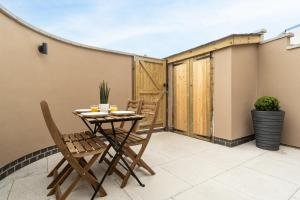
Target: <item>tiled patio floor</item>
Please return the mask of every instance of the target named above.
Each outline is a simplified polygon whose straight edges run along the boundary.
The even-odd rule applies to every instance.
[[[279,199],[286,200],[300,200],[300,150],[283,146],[276,152],[265,151],[255,147],[254,142],[250,142],[234,148],[230,148],[202,141],[172,133],[163,132],[161,133],[155,133],[143,158],[156,170],[156,176],[151,176],[139,169],[136,170],[138,175],[146,185],[145,189],[141,187],[131,178],[124,190],[119,188],[120,180],[114,175],[110,176],[105,182],[104,186],[109,196],[97,199],[110,200],[142,199],[149,200],[163,199],[168,200],[192,200],[196,199],[211,200],[226,200],[224,199],[249,200],[254,199],[275,200]],[[47,173],[57,162],[60,157],[60,153],[38,161],[14,173],[0,182],[0,199],[19,200],[29,200],[54,199],[54,197],[46,197],[46,188],[47,184],[51,179],[46,178]],[[77,189],[72,193],[69,199],[89,199],[93,191],[87,184],[81,183]],[[93,167],[97,175],[102,175],[105,164],[101,167],[97,164]]]

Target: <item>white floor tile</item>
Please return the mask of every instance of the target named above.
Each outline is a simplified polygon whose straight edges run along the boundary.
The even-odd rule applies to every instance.
[[[256,199],[267,200],[274,200],[287,199],[296,191],[297,187],[296,185],[261,173],[255,171],[244,167],[239,167],[231,170],[213,179],[231,188],[247,195],[251,196]]]
[[[149,164],[150,167],[154,167],[159,166],[163,164],[167,163],[175,159],[171,157],[157,149],[150,148],[146,148],[145,152],[143,153],[142,158],[145,162]],[[141,146],[136,146],[132,148],[135,152],[138,152],[140,150]]]
[[[8,198],[10,191],[12,187],[13,181],[1,181],[0,184],[0,199],[6,200]]]
[[[155,168],[156,175],[153,176],[145,175],[142,173],[137,172],[137,174],[140,179],[146,186],[144,187],[139,186],[137,182],[131,177],[128,182],[127,186],[125,188],[126,192],[130,195],[132,199],[137,200],[162,200],[170,198],[170,197],[175,195],[178,193],[190,188],[190,186],[184,182],[167,172],[159,168]]]
[[[48,162],[47,169],[48,174],[58,163],[63,157],[61,153],[56,153],[58,154],[55,154],[46,158]]]
[[[176,200],[192,200],[196,199],[203,200],[251,200],[251,198],[250,197],[233,190],[215,181],[208,181],[180,194],[173,198]]]
[[[231,168],[239,165],[251,158],[258,156],[262,152],[247,153],[243,150],[237,150],[219,145],[214,147],[215,148],[200,152],[191,156],[187,156],[183,158],[177,159],[167,164],[160,166],[163,168],[173,174],[181,178],[191,184],[196,185],[205,181]]]
[[[185,136],[174,133],[166,132],[162,133],[160,133],[155,137],[151,138],[148,148],[151,150],[151,149],[155,150],[159,150],[162,154],[174,159],[183,157],[200,152],[206,150],[215,146],[216,145],[205,141],[203,141],[199,140]]]
[[[269,151],[265,154],[269,157],[268,158],[272,159],[271,158],[279,161],[288,163],[299,166],[300,168],[300,149],[293,148],[285,146],[280,146],[280,150],[278,151]]]
[[[205,181],[211,178],[227,169],[225,169],[216,165],[212,165],[212,164],[205,161],[205,159],[200,158],[197,156],[193,156],[187,158],[179,159],[165,165],[162,165],[161,167],[175,176],[187,182],[192,185],[196,185]]]
[[[300,200],[300,188],[298,188],[297,192],[292,196],[291,200]]]
[[[299,165],[292,164],[289,162],[280,161],[279,159],[275,159],[268,156],[270,155],[266,154],[264,155],[256,158],[244,164],[244,166],[245,166],[258,171],[265,174],[280,178],[294,183],[300,186],[300,180]],[[300,157],[300,150],[299,152],[299,159]]]
[[[26,200],[37,200],[46,199],[46,195],[47,189],[46,189],[48,182],[46,176],[46,174],[38,174],[40,175],[35,175],[29,176],[15,180],[11,189],[11,191],[8,199],[11,200],[21,200],[19,199]]]
[[[120,188],[119,184],[114,181],[113,178],[109,177],[108,177],[104,183],[103,186],[107,193],[107,196],[103,197],[96,196],[98,197],[94,199],[105,200],[130,200],[130,198],[126,192],[125,191],[125,190]],[[68,198],[73,200],[77,200],[90,199],[92,196],[94,192],[94,191],[91,186],[84,182],[81,182],[79,186],[77,187],[75,191],[71,193],[71,194]]]

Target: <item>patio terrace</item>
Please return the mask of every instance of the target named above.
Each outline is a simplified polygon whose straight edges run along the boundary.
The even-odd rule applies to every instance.
[[[253,199],[270,200],[289,200],[287,199],[296,200],[300,199],[300,177],[299,173],[300,161],[299,157],[300,150],[294,148],[282,146],[278,152],[267,151],[256,148],[253,141],[233,148],[223,146],[195,139],[170,132],[153,133],[154,134],[146,151],[143,157],[146,162],[150,163],[156,171],[156,175],[150,176],[142,170],[136,169],[137,174],[146,185],[145,188],[140,187],[132,177],[129,180],[128,184],[124,189],[120,189],[120,179],[114,173],[104,182],[104,186],[107,191],[108,195],[102,199],[117,200],[136,199],[151,200],[164,199],[183,200],[196,199],[215,200],[224,199],[249,200]],[[52,178],[46,178],[47,174],[62,157],[59,153],[33,163],[17,171],[4,179],[0,183],[0,199],[19,200],[28,200],[55,199],[55,197],[46,197],[46,186]],[[85,183],[81,182],[79,186],[69,197],[69,199],[89,199],[94,191]],[[94,164],[93,169],[96,173],[97,177],[101,177],[107,164]]]

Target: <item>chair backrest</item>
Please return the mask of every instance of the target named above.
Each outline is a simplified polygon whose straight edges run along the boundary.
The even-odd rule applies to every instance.
[[[54,121],[51,115],[49,107],[47,102],[45,101],[41,101],[40,104],[43,115],[48,129],[51,135],[60,152],[62,153],[64,157],[68,162],[76,171],[82,175],[84,174],[84,169],[80,165],[77,160],[68,149],[66,145],[67,144],[64,144],[61,134]]]
[[[127,104],[126,109],[128,111],[133,111],[137,114],[140,114],[141,108],[141,103],[142,103],[141,101],[133,100],[129,100]],[[121,128],[123,128],[125,124],[125,122],[121,122],[120,127]]]
[[[65,157],[70,157],[71,155],[70,151],[67,148],[62,139],[61,134],[54,121],[50,112],[50,110],[47,102],[45,101],[41,101],[40,104],[41,108],[47,127],[54,142],[59,150],[63,155]]]
[[[141,114],[145,115],[149,123],[149,129],[147,133],[146,132],[148,141],[149,140],[154,130],[158,115],[159,111],[160,101],[160,99],[159,99],[155,101],[142,101],[141,110]]]

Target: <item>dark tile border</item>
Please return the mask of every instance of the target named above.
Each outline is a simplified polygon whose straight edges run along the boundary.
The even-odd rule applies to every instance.
[[[214,137],[210,138],[200,137],[195,137],[191,136],[194,138],[210,142],[221,145],[229,147],[234,147],[250,141],[255,140],[255,136],[256,135],[253,134],[240,138],[232,140],[223,139],[223,138]],[[166,126],[165,131],[174,132],[174,133],[186,136],[186,135],[183,134],[183,132],[177,130],[172,127],[167,127]]]
[[[57,149],[56,145],[48,147],[28,154],[18,159],[11,162],[0,168],[0,181],[9,175],[18,170],[34,162],[51,155],[58,153],[58,149]]]
[[[229,140],[221,138],[215,137],[212,138],[212,142],[218,144],[229,147],[234,147],[241,144],[246,143],[255,139],[255,135],[253,134],[245,137],[244,137],[233,140]]]

